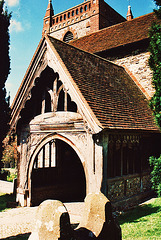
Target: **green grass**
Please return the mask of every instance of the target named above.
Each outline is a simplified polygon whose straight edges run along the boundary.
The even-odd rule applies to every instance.
[[[157,198],[155,201],[150,204],[139,206],[133,210],[131,210],[121,215],[118,219],[122,230],[122,239],[131,240],[135,239],[140,240],[145,240],[143,239],[152,240],[156,240],[161,239],[161,198]]]
[[[3,210],[7,209],[7,202],[14,202],[15,200],[15,196],[12,194],[8,194],[0,193],[0,212],[5,211]]]

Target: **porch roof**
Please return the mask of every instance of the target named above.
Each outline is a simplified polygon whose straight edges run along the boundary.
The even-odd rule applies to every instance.
[[[111,62],[97,56],[81,50],[68,44],[61,41],[48,36],[46,40],[50,42],[57,52],[65,65],[72,78],[78,87],[81,93],[85,99],[91,109],[101,124],[103,128],[116,129],[126,129],[141,130],[160,131],[156,124],[153,116],[148,104],[148,101],[144,95],[131,78],[127,73],[124,68],[114,64]]]

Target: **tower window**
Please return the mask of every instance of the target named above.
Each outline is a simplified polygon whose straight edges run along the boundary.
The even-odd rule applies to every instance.
[[[78,9],[76,9],[76,15],[78,15]]]
[[[70,18],[70,11],[68,14],[68,18]]]
[[[66,20],[66,14],[64,14],[64,20]]]
[[[73,36],[72,32],[68,31],[65,35],[63,41],[68,43],[69,42],[72,40],[73,40]]]
[[[84,10],[87,11],[87,5],[85,5]]]
[[[56,19],[56,23],[58,23],[58,16]]]
[[[72,11],[72,16],[74,16],[74,11]]]
[[[83,12],[83,8],[81,6],[80,11],[81,14]]]
[[[60,21],[62,21],[62,16],[60,16]]]

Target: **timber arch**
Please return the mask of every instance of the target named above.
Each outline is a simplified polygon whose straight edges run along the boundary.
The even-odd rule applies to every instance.
[[[83,164],[84,161],[81,156],[79,152],[73,143],[68,139],[58,134],[46,137],[36,148],[31,158],[28,170],[28,181],[29,197],[30,205],[38,205],[43,201],[50,198],[59,200],[63,202],[74,201],[83,201],[86,195],[86,176]]]

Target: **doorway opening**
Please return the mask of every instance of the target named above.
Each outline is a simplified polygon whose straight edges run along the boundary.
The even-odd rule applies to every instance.
[[[38,153],[35,158],[31,176],[31,202],[32,206],[39,205],[43,201],[49,199],[54,199],[59,200],[63,202],[79,202],[84,201],[86,194],[86,182],[84,170],[80,159],[74,149],[64,141],[57,139],[55,139],[50,141],[43,146]]]

